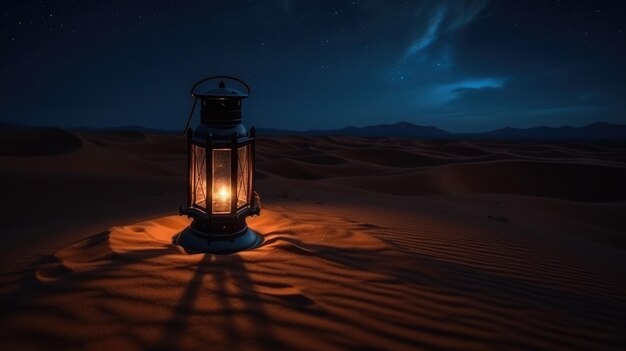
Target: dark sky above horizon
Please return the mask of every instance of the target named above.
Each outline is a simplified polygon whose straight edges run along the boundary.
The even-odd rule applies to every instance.
[[[191,105],[188,89],[197,80],[209,75],[230,74],[246,80],[252,87],[252,95],[244,104],[244,123],[250,126],[301,129],[336,128],[348,125],[361,126],[402,121],[435,126],[454,132],[484,131],[507,126],[517,127],[574,125],[579,126],[598,121],[626,123],[626,50],[624,32],[626,1],[511,1],[457,0],[389,1],[377,0],[331,1],[281,0],[272,1],[1,1],[0,8],[0,122],[66,127],[84,126],[95,127],[134,125],[170,129],[182,129]]]

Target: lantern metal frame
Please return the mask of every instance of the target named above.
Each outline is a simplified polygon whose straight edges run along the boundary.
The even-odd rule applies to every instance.
[[[254,186],[255,152],[256,131],[254,127],[247,131],[241,122],[240,110],[211,111],[211,103],[223,101],[222,106],[241,107],[241,99],[248,97],[250,89],[246,83],[234,77],[217,76],[204,79],[195,84],[191,90],[194,101],[190,119],[198,99],[202,100],[202,116],[201,125],[195,131],[187,126],[187,206],[179,209],[180,214],[193,218],[193,222],[173,238],[173,242],[185,248],[186,252],[198,252],[226,254],[257,247],[262,242],[262,238],[247,227],[246,217],[260,214],[260,204]],[[213,169],[214,165],[213,150],[230,150],[230,211],[223,213],[213,213]],[[231,88],[233,96],[198,94],[194,93],[195,88],[203,82],[217,78],[234,80],[242,83],[248,90],[247,95]],[[191,179],[197,176],[192,170],[196,165],[194,158],[194,147],[204,148],[204,157],[205,207],[197,204],[194,193],[198,179]],[[246,195],[247,201],[240,206],[238,203],[240,190],[239,171],[240,164],[239,149],[248,147],[247,173],[248,187]],[[219,88],[211,91],[225,91],[225,84],[221,82]],[[217,112],[228,117],[214,117]]]

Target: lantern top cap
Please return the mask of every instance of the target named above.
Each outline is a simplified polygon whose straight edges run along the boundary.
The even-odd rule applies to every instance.
[[[246,83],[236,78],[225,76],[216,76],[198,82],[192,89],[192,94],[195,98],[206,99],[239,99],[248,98],[250,90]],[[233,80],[237,81],[241,83],[245,86],[248,91],[247,93],[226,86],[224,80],[220,80],[218,87],[202,92],[195,92],[194,89],[202,82],[216,78],[220,78]]]

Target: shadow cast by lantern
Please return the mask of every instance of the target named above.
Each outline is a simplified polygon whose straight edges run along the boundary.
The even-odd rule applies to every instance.
[[[0,292],[0,304],[3,317],[15,314],[40,315],[40,303],[49,299],[60,299],[81,290],[80,298],[73,297],[72,305],[79,301],[85,311],[97,310],[95,314],[127,324],[128,328],[117,331],[109,329],[95,334],[85,333],[83,338],[71,338],[64,333],[57,335],[35,325],[28,330],[28,337],[51,347],[74,348],[83,349],[90,343],[104,342],[108,339],[125,339],[145,350],[171,350],[180,348],[199,326],[191,321],[200,321],[210,337],[221,336],[229,347],[240,347],[242,342],[239,336],[243,333],[254,339],[260,349],[271,350],[281,347],[270,325],[261,323],[254,329],[243,329],[242,324],[269,319],[263,299],[256,291],[255,283],[239,254],[226,256],[206,254],[195,256],[180,255],[180,251],[141,231],[119,228],[93,235],[72,244],[57,254],[44,256],[25,269],[12,273],[13,279],[19,282],[19,289]],[[66,328],[74,328],[78,331],[90,323],[76,322],[77,315],[67,313],[64,307],[56,306],[47,310]],[[133,306],[137,306],[152,317],[146,319],[141,317],[142,313],[132,316]],[[173,272],[166,284],[162,278],[151,279],[151,272],[158,275]],[[149,339],[138,336],[134,327],[150,331]],[[153,292],[165,287],[160,294],[144,295],[147,285]],[[87,321],[94,323],[90,312]],[[150,243],[155,244],[149,248],[143,247]],[[197,308],[202,301],[203,308]],[[236,295],[236,303],[231,299]]]

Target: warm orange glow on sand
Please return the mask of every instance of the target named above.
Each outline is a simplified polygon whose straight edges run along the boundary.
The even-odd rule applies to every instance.
[[[376,207],[333,207],[331,216],[327,207],[304,204],[296,211],[276,206],[277,212],[267,209],[249,221],[250,227],[264,236],[265,242],[259,249],[228,256],[188,255],[171,243],[171,237],[190,223],[185,217],[173,216],[122,227],[91,237],[58,251],[52,259],[35,270],[37,288],[29,292],[29,303],[42,306],[53,304],[55,309],[43,308],[34,313],[17,307],[4,320],[4,335],[27,332],[30,338],[11,342],[15,350],[26,344],[45,346],[47,338],[71,338],[99,349],[147,349],[158,346],[162,349],[204,349],[210,344],[212,349],[228,349],[235,344],[241,349],[256,349],[268,343],[280,349],[336,350],[341,349],[410,349],[417,344],[428,348],[444,345],[451,348],[487,348],[496,339],[501,345],[503,332],[512,344],[525,344],[530,349],[551,348],[559,335],[566,335],[567,342],[590,346],[588,328],[583,323],[571,335],[572,326],[567,323],[554,323],[556,310],[566,320],[587,314],[561,300],[571,294],[590,306],[602,295],[615,300],[624,293],[619,285],[596,277],[591,270],[603,271],[603,278],[611,268],[607,264],[589,268],[586,260],[569,260],[560,254],[542,255],[538,248],[545,244],[542,238],[504,237],[501,232],[474,225],[459,225],[427,214],[387,213],[383,216]],[[620,334],[614,318],[622,318],[617,314],[594,322],[594,326],[607,331],[603,340]],[[594,291],[594,295],[582,296],[579,290]],[[544,312],[541,307],[544,302],[551,307]],[[536,271],[528,266],[545,267]]]

